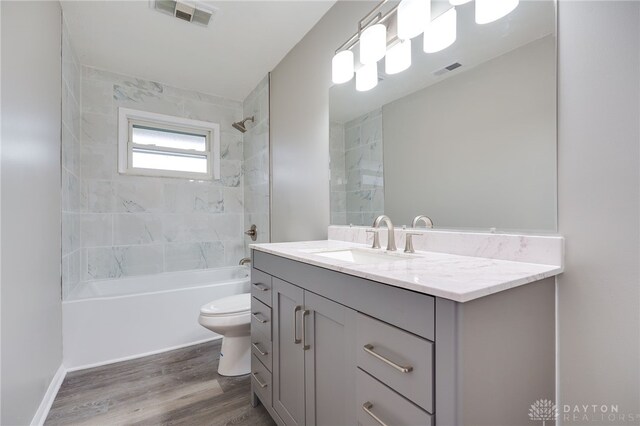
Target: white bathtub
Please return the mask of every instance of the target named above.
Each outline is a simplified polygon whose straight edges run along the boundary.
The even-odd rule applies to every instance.
[[[138,357],[218,338],[215,334],[199,325],[197,321],[200,307],[204,304],[218,298],[250,291],[249,269],[245,267],[230,267],[216,269],[179,272],[109,280],[103,280],[80,284],[63,303],[63,341],[64,365],[69,371]]]

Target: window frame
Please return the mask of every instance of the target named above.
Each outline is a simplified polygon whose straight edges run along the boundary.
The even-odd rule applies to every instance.
[[[220,124],[211,122],[190,119],[120,107],[118,111],[118,170],[120,174],[139,176],[178,178],[201,180],[220,180]],[[205,156],[207,161],[207,172],[205,173],[158,169],[136,168],[132,166],[132,160],[134,147],[151,152]],[[201,151],[166,147],[160,147],[155,145],[135,144],[132,140],[133,125],[137,125],[164,130],[189,133],[205,136],[205,151]]]

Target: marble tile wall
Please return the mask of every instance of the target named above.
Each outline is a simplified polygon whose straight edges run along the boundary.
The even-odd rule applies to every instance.
[[[255,123],[248,123],[248,131],[243,135],[244,145],[244,163],[245,167],[244,190],[245,211],[244,222],[244,230],[249,229],[252,224],[256,224],[258,233],[256,243],[270,242],[269,216],[270,208],[270,187],[269,183],[270,169],[269,144],[269,78],[267,75],[243,102],[244,117],[255,116]],[[245,245],[245,255],[249,255],[248,244],[253,242],[246,238]]]
[[[81,150],[80,137],[81,68],[76,52],[72,45],[66,22],[63,21],[62,34],[62,145],[62,179],[63,183],[61,191],[62,219],[62,293],[64,298],[81,282],[81,263],[82,257],[80,237],[81,203],[80,190],[81,186],[80,175],[81,167],[80,154]]]
[[[63,192],[77,192],[78,221],[73,225],[80,254],[78,282],[183,270],[210,268],[237,264],[245,254],[244,221],[244,153],[242,135],[230,125],[244,116],[241,102],[168,86],[159,83],[122,75],[86,66],[81,66],[81,122],[79,126],[79,151],[74,178],[63,185]],[[185,179],[126,176],[117,172],[117,107],[123,107],[219,123],[221,127],[221,179],[213,181],[193,181]]]
[[[332,122],[330,124],[330,139],[329,143],[330,153],[330,208],[331,210],[330,223],[336,225],[347,225],[346,179],[345,158],[345,128],[343,124]]]
[[[382,109],[377,109],[342,125],[333,122],[330,128],[331,180],[331,223],[336,225],[345,224],[366,225],[371,224],[376,217],[384,212],[383,150],[382,139]]]

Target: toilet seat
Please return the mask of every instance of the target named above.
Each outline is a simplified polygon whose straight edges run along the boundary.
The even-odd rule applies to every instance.
[[[208,317],[235,316],[249,313],[251,308],[251,293],[245,293],[226,297],[213,301],[202,306],[200,310],[200,315]]]

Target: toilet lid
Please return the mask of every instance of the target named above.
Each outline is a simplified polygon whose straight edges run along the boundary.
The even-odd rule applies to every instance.
[[[215,300],[202,306],[200,312],[204,315],[211,316],[232,314],[241,312],[250,311],[251,301],[251,293],[240,294],[226,297]]]

